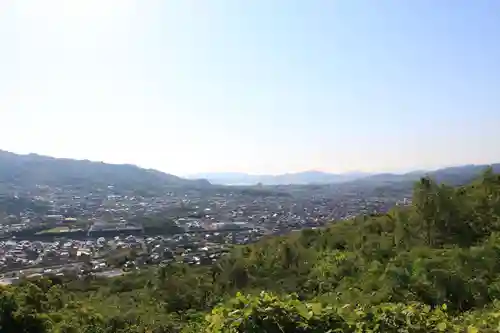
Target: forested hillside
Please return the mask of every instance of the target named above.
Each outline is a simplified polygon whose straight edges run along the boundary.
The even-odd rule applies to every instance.
[[[201,266],[172,265],[111,280],[88,278],[81,280],[41,280],[3,289],[0,300],[0,331],[8,333],[31,332],[319,332],[500,332],[500,177],[490,169],[469,185],[455,188],[424,178],[415,184],[413,206],[395,208],[385,215],[359,217],[353,220],[334,223],[328,229],[308,230],[277,238],[270,238],[249,246],[239,247],[215,265]]]
[[[122,190],[127,191],[144,189],[149,191],[160,192],[170,188],[181,187],[205,187],[211,185],[205,180],[189,180],[155,170],[140,168],[134,165],[127,165],[109,164],[85,160],[63,159],[33,154],[25,155],[20,155],[0,150],[0,190],[5,193],[7,189],[28,190],[36,185],[43,185],[91,189],[113,185],[118,191]]]

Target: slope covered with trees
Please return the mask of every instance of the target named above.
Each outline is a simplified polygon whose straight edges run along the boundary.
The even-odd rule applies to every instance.
[[[127,165],[109,164],[84,160],[79,160],[55,158],[33,154],[25,155],[20,155],[0,150],[0,189],[8,189],[12,188],[25,189],[37,185],[43,185],[92,189],[113,185],[118,190],[141,190],[157,192],[174,187],[182,187],[193,188],[210,186],[209,182],[204,180],[189,180],[155,170],[149,169],[144,169],[134,165]]]
[[[499,332],[500,328],[500,179],[491,169],[467,186],[452,187],[424,178],[415,184],[412,207],[396,207],[385,215],[367,216],[336,223],[325,229],[309,230],[263,240],[258,243],[238,248],[215,265],[205,266],[172,265],[108,280],[89,278],[81,280],[41,280],[3,289],[0,299],[0,332],[301,332]]]

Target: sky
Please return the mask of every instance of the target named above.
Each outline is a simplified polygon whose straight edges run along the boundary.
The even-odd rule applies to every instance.
[[[207,172],[283,173],[307,170],[387,172],[437,168],[443,166],[500,162],[500,0],[439,0],[400,1],[344,0],[206,0],[74,0],[0,0],[0,149],[21,153],[31,153],[115,163],[131,163],[179,175]]]

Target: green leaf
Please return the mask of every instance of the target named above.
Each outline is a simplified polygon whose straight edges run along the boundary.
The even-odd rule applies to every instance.
[[[311,304],[311,309],[314,314],[317,314],[315,315],[321,314],[322,310],[322,305],[319,303],[315,303]]]
[[[467,329],[467,333],[477,333],[479,332],[478,329],[472,326],[469,326]]]

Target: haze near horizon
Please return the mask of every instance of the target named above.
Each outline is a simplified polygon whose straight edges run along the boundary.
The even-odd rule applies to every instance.
[[[383,172],[434,169],[448,165],[487,164],[500,161],[500,109],[500,47],[496,41],[500,30],[500,3],[496,1],[308,1],[159,1],[108,0],[66,1],[62,0],[22,1],[7,0],[0,3],[0,111],[1,117],[0,150],[120,163],[131,163],[179,175],[215,172],[241,172],[253,174],[275,174],[311,170],[339,173],[352,171]]]

